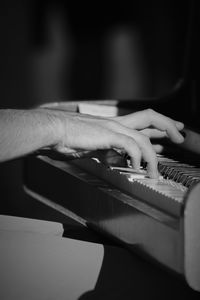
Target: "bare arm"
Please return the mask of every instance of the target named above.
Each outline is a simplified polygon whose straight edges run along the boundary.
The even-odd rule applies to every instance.
[[[150,110],[146,110],[121,117],[111,118],[104,118],[52,110],[44,109],[37,109],[33,110],[0,110],[0,161],[3,161],[24,155],[46,146],[54,147],[59,151],[68,153],[73,151],[82,150],[91,150],[117,148],[122,149],[130,155],[133,167],[139,170],[141,159],[147,160],[149,176],[155,178],[158,176],[156,151],[150,141],[150,137],[162,137],[166,136],[176,143],[183,143],[183,138],[179,131],[183,128],[183,124]]]
[[[42,110],[12,110],[8,109],[6,110],[0,110],[0,162],[4,161],[21,156],[46,146],[52,146],[57,144],[59,140],[59,130],[58,121],[52,116],[46,112]]]

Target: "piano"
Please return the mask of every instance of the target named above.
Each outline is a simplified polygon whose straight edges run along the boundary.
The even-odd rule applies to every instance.
[[[158,180],[148,178],[145,174],[137,174],[133,172],[130,166],[128,157],[115,150],[103,151],[97,151],[86,157],[71,160],[63,154],[59,154],[52,150],[45,149],[27,156],[24,160],[24,189],[29,195],[97,232],[102,234],[153,262],[171,270],[183,277],[189,286],[196,291],[200,291],[200,175],[200,134],[187,126],[184,130],[185,140],[183,144],[175,145],[163,140],[164,153],[158,156],[160,177]],[[128,109],[127,101],[123,102],[112,101],[94,101],[93,104],[100,106],[100,110],[106,106],[110,109],[115,108],[118,114],[122,114],[133,111],[133,107]],[[46,107],[50,108],[74,111],[79,110],[80,102],[62,102],[47,104]],[[166,110],[173,101],[169,98],[165,100],[149,104],[158,111]],[[135,110],[139,109],[135,101]],[[146,104],[139,102],[140,107]],[[82,105],[88,102],[83,100]],[[145,171],[145,163],[142,167]]]
[[[158,157],[160,177],[157,181],[149,178],[144,174],[137,174],[132,171],[129,162],[129,158],[114,150],[93,152],[89,157],[71,159],[52,150],[45,149],[24,158],[24,189],[29,195],[97,232],[102,234],[160,266],[172,271],[180,276],[194,290],[200,292],[200,134],[198,130],[200,126],[198,112],[200,107],[197,98],[197,81],[194,70],[196,61],[193,54],[195,50],[193,37],[195,7],[192,5],[185,50],[182,76],[171,91],[159,98],[126,100],[92,101],[78,101],[49,103],[43,107],[73,111],[78,111],[83,104],[94,104],[96,112],[101,112],[107,107],[107,111],[121,115],[140,110],[150,108],[183,122],[187,125],[184,130],[185,138],[184,143],[178,146],[163,140],[164,150],[163,154]],[[145,164],[142,165],[145,171]]]

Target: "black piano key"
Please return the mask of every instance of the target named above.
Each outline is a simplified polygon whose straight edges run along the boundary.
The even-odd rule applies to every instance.
[[[177,160],[176,160],[162,156],[157,158],[159,162],[158,165],[158,169],[161,174],[163,178],[173,180],[174,182],[178,182],[186,186],[190,186],[198,180],[199,180],[200,172],[200,168],[194,166],[187,163],[183,163]]]
[[[190,177],[192,178],[187,178],[189,179],[185,182],[185,186],[189,188],[190,187],[194,184],[200,181],[200,177]]]
[[[183,170],[179,170],[175,175],[174,173],[173,180],[179,182],[180,182],[184,181],[182,180],[186,178],[184,177],[186,177],[193,174],[198,174],[199,172],[194,171],[196,170],[192,171],[191,171],[187,169],[181,169]]]

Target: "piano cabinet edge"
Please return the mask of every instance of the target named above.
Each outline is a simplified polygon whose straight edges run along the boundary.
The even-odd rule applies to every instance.
[[[200,209],[200,201],[197,201],[197,195],[200,195],[200,184],[196,185],[186,196],[182,217],[175,219],[176,226],[171,226],[166,221],[162,221],[152,217],[147,211],[143,211],[143,207],[131,206],[118,199],[102,187],[98,188],[94,183],[86,182],[83,170],[73,173],[74,166],[66,163],[65,169],[56,160],[51,165],[46,157],[37,157],[33,154],[24,159],[24,183],[27,188],[55,202],[71,211],[87,221],[93,228],[98,227],[99,231],[130,246],[138,251],[138,249],[149,258],[154,260],[158,263],[171,269],[184,276],[189,286],[196,290],[200,291],[200,262],[199,258],[200,248],[200,224],[198,216]]]
[[[182,221],[182,226],[184,234],[183,233],[184,241],[184,272],[186,280],[191,288],[197,291],[200,291],[200,183],[197,183],[190,189],[186,195]]]

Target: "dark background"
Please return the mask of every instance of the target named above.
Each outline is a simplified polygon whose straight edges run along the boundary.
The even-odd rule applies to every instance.
[[[159,97],[169,92],[181,78],[186,78],[189,82],[193,97],[196,101],[198,93],[197,85],[198,79],[196,74],[197,57],[193,54],[197,51],[193,43],[192,56],[189,48],[188,37],[189,22],[195,19],[194,15],[190,20],[190,8],[193,1],[153,1],[124,1],[120,4],[110,5],[106,2],[93,1],[89,4],[69,1],[1,1],[0,8],[0,108],[31,108],[46,102],[75,99],[131,99],[149,97]],[[66,218],[29,198],[23,191],[23,161],[20,159],[0,164],[0,214],[7,214],[67,222]],[[198,31],[196,24],[192,31],[191,41],[194,43]],[[195,109],[199,104],[195,102]]]

